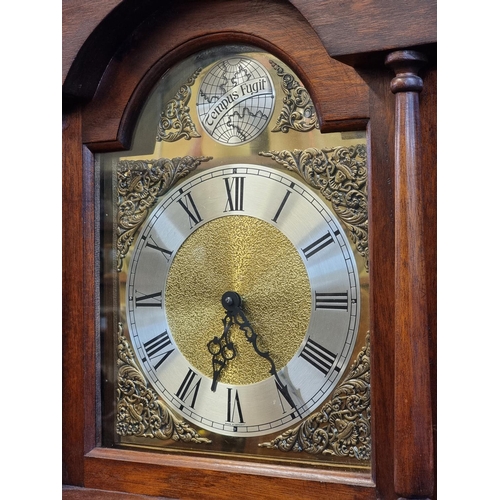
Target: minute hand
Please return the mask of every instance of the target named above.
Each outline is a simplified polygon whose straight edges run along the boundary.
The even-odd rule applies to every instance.
[[[258,336],[255,332],[243,311],[240,307],[235,307],[234,312],[234,321],[245,334],[247,341],[251,343],[256,353],[260,356],[268,361],[271,366],[269,373],[274,376],[277,387],[290,406],[295,409],[300,417],[300,413],[297,408],[295,403],[289,393],[287,386],[281,380],[278,375],[275,364],[268,351],[261,351],[257,344]]]

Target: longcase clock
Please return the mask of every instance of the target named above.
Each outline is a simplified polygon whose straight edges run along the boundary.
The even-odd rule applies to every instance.
[[[402,37],[381,6],[371,7],[353,19],[346,7],[281,1],[249,2],[101,3],[99,14],[72,33],[70,19],[80,9],[66,1],[65,53],[69,60],[64,81],[65,276],[63,496],[70,498],[114,492],[170,498],[231,498],[237,490],[241,498],[435,498],[435,71],[434,5],[430,2],[398,9],[394,17],[408,25],[409,15],[418,12],[430,21],[425,29],[410,29]],[[387,27],[384,37],[369,30],[374,15]]]

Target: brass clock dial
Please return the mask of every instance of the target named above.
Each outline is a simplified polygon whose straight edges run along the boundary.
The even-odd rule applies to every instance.
[[[130,260],[126,289],[126,315],[132,344],[143,371],[160,397],[196,426],[225,436],[259,436],[285,429],[311,414],[339,382],[353,351],[360,319],[360,286],[355,260],[343,230],[330,210],[315,192],[287,174],[257,164],[229,164],[202,171],[173,188],[161,199],[144,224]]]
[[[131,151],[99,155],[105,203],[102,208],[101,324],[103,343],[103,443],[108,446],[253,460],[266,460],[324,467],[370,467],[369,303],[366,139],[364,131],[320,133],[313,100],[295,73],[275,56],[252,46],[230,45],[207,49],[190,56],[166,72],[146,102],[138,120]]]

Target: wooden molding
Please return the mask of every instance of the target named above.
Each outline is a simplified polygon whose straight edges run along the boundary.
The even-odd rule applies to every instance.
[[[387,55],[386,64],[395,70],[396,76],[391,83],[391,91],[396,94],[395,111],[395,327],[395,378],[394,405],[395,466],[394,470],[395,492],[403,498],[426,498],[431,496],[433,491],[433,467],[432,408],[429,357],[429,334],[427,304],[426,265],[424,242],[424,216],[422,166],[422,146],[420,128],[419,93],[424,85],[417,73],[427,60],[422,54],[412,51],[398,51]]]
[[[163,73],[174,64],[199,50],[224,43],[241,43],[255,45],[272,53],[289,65],[298,75],[308,89],[315,103],[322,131],[365,129],[368,112],[368,95],[366,86],[353,68],[330,58],[315,33],[300,14],[286,2],[258,3],[259,22],[255,24],[255,13],[257,6],[255,0],[244,0],[237,2],[216,2],[208,9],[201,6],[192,11],[192,5],[180,4],[153,16],[132,34],[133,44],[125,44],[110,62],[101,78],[99,86],[93,99],[85,108],[83,120],[83,140],[93,152],[125,149],[129,147],[134,124],[147,96]],[[277,29],[283,22],[286,18],[286,29]]]
[[[437,0],[409,0],[403,3],[392,0],[380,0],[368,3],[363,0],[353,0],[349,2],[342,2],[299,0],[274,0],[274,4],[293,5],[312,28],[330,56],[347,62],[359,60],[361,54],[371,54],[388,50],[435,43],[437,39]],[[177,2],[166,0],[144,0],[137,2],[130,0],[91,0],[83,3],[76,0],[64,0],[62,4],[63,24],[63,47],[62,70],[63,94],[69,99],[91,100],[99,84],[100,78],[110,60],[131,33],[154,11],[160,9],[170,10]],[[196,11],[196,1],[184,0],[183,4],[192,11]],[[267,8],[268,2],[257,4],[256,9]],[[228,5],[227,0],[221,0],[210,4]]]

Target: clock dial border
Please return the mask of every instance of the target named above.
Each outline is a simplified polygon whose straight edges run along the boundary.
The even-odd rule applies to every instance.
[[[196,186],[201,178],[206,178],[206,182],[211,182],[213,172],[219,172],[220,176],[230,174],[234,175],[234,169],[237,168],[239,172],[243,172],[247,175],[251,175],[250,170],[255,170],[266,173],[260,180],[262,181],[268,177],[278,183],[278,179],[286,179],[286,184],[282,184],[289,187],[293,185],[292,189],[296,189],[297,194],[301,193],[309,198],[308,202],[316,206],[315,210],[319,209],[323,219],[322,223],[328,225],[327,219],[330,219],[330,224],[333,224],[332,231],[337,241],[341,241],[343,248],[338,250],[347,254],[347,262],[350,263],[350,275],[349,279],[350,283],[349,291],[350,295],[354,289],[354,296],[348,307],[347,302],[345,307],[357,311],[360,305],[359,286],[356,275],[354,271],[355,265],[354,259],[346,237],[340,226],[335,225],[335,220],[330,211],[323,202],[319,202],[317,196],[307,187],[298,185],[294,178],[286,174],[281,173],[274,169],[257,165],[227,165],[223,167],[207,171],[194,176],[178,186],[174,187],[169,193],[173,192],[177,199],[180,193],[178,189],[182,189],[182,193],[190,192],[185,188]],[[324,229],[311,236],[307,230],[300,236],[291,236],[295,240],[295,246],[301,250],[306,269],[309,264],[310,273],[318,274],[311,261],[319,262],[320,260],[316,254],[323,251],[323,248],[329,248],[334,239],[329,237],[325,238]],[[359,315],[355,311],[353,315],[349,312],[349,318],[354,320],[354,326],[350,327],[351,333],[351,340],[349,343],[349,348],[339,356],[341,363],[336,362],[330,366],[328,372],[331,379],[329,387],[324,392],[323,397],[315,396],[316,400],[313,406],[309,408],[299,408],[299,412],[304,413],[306,409],[308,414],[314,410],[324,399],[331,391],[336,383],[340,380],[341,376],[344,371],[351,356],[359,322]],[[146,223],[137,239],[137,248],[141,249],[145,247],[151,231],[154,225],[151,221],[157,222],[159,217],[159,213],[166,209],[165,204],[170,205],[179,201],[167,195],[166,200],[160,203],[158,207],[154,210],[149,218],[150,222]],[[261,429],[257,431],[247,431],[246,435],[259,435],[284,429],[293,423],[292,421],[287,419],[278,426],[270,427],[265,430]],[[186,415],[186,405],[177,398],[170,394],[170,401],[176,401],[175,405],[192,423],[198,423],[193,415]],[[325,289],[325,285],[318,276],[313,278],[313,293],[329,293]],[[180,239],[180,244],[194,229],[192,217],[185,218],[186,224],[186,231]],[[324,306],[328,304],[327,302],[322,302],[312,315],[313,319],[325,313]],[[151,370],[150,364],[149,367],[145,367],[150,381],[154,386],[158,386],[156,376]],[[309,363],[303,361],[305,356],[300,356],[298,352],[293,358],[295,365],[302,363],[309,367]],[[181,371],[186,377],[190,376],[192,382],[195,372],[190,372],[191,368],[187,365]],[[303,344],[299,350],[301,353],[310,348],[309,337],[304,338]],[[222,433],[227,432],[227,435],[235,435],[234,426],[228,426],[232,429],[230,431],[227,425],[218,431]],[[148,290],[145,296],[148,297],[148,304],[153,300],[157,300],[158,296],[152,297],[151,290]],[[176,382],[175,386],[180,388],[184,382],[187,383],[187,378]],[[149,341],[162,332],[157,331],[150,335]],[[160,247],[165,245],[158,241],[156,234],[155,241]],[[240,426],[236,426],[238,434],[244,429]],[[132,273],[134,272],[133,267],[134,257],[131,257]],[[136,340],[136,334],[132,331],[132,338]],[[279,205],[273,212],[272,215],[276,215]],[[142,360],[144,352],[137,357]],[[269,378],[266,384],[273,385]],[[146,310],[142,307],[135,310],[140,311]],[[273,216],[267,216],[268,223]],[[325,326],[320,326],[316,328],[318,331]],[[175,254],[175,244],[171,249]],[[223,196],[218,204],[224,202]],[[183,216],[185,216],[185,210],[181,209],[180,213],[184,212]],[[288,418],[294,412],[290,412],[287,415]],[[160,318],[160,313],[158,313],[157,322]],[[320,296],[323,298],[317,300],[324,300],[325,296]],[[320,340],[313,336],[313,340]],[[224,387],[229,391],[231,387]],[[133,255],[137,255],[135,249]],[[298,198],[304,201],[305,198]],[[313,371],[318,371],[315,367]],[[201,379],[196,379],[201,383]],[[140,301],[144,304],[144,300]],[[141,346],[143,350],[145,346]],[[214,216],[211,218],[218,218]]]

